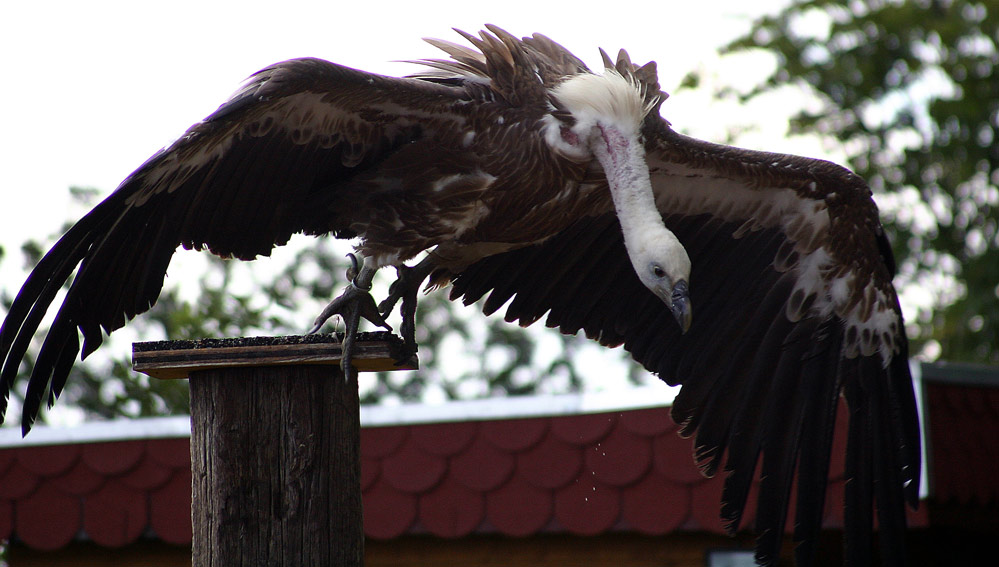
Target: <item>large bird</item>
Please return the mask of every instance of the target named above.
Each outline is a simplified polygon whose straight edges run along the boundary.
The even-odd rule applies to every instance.
[[[247,260],[265,254],[295,233],[359,238],[360,263],[347,290],[320,315],[316,327],[333,314],[345,315],[351,337],[361,316],[380,324],[401,297],[404,337],[411,344],[416,291],[423,285],[452,285],[451,298],[470,303],[488,295],[483,308],[489,314],[507,304],[506,319],[528,325],[547,315],[546,324],[571,334],[580,331],[607,346],[623,345],[637,361],[669,383],[683,386],[671,410],[684,435],[694,435],[695,458],[705,474],[725,473],[721,515],[733,531],[740,525],[754,474],[761,478],[756,511],[757,561],[775,563],[793,501],[798,562],[812,563],[821,524],[838,401],[843,396],[849,410],[845,507],[846,556],[858,566],[871,560],[875,510],[886,562],[903,561],[906,502],[915,507],[920,469],[918,425],[901,313],[892,281],[895,265],[869,189],[859,176],[825,161],[739,149],[695,140],[675,132],[659,114],[663,99],[654,63],[636,67],[623,50],[614,61],[601,51],[606,69],[595,74],[567,50],[542,35],[519,39],[494,26],[476,35],[459,32],[473,47],[431,40],[451,58],[423,61],[430,69],[407,79],[379,76],[311,58],[282,62],[257,72],[222,107],[142,165],[55,244],[27,278],[0,330],[0,380],[4,401],[47,308],[68,279],[76,273],[37,356],[26,390],[21,428],[27,434],[47,390],[49,405],[61,391],[78,353],[85,357],[111,332],[151,306],[160,292],[168,263],[178,245]],[[387,265],[400,270],[389,297],[377,307],[367,291],[373,272]],[[412,268],[403,263],[427,252]]]

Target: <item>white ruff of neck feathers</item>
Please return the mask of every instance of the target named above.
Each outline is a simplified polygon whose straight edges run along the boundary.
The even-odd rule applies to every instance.
[[[666,228],[656,206],[640,134],[640,126],[657,101],[646,102],[641,86],[610,69],[602,75],[580,74],[572,77],[555,87],[553,94],[576,121],[571,131],[581,136],[589,137],[588,148],[601,164],[605,172],[630,258],[637,274],[647,272],[649,260],[664,261],[674,281],[689,276],[690,263],[686,252],[673,233]],[[559,145],[559,128],[549,128],[552,146]]]
[[[656,100],[646,101],[642,86],[624,77],[615,70],[609,68],[602,76],[586,73],[575,75],[554,87],[553,93],[560,102],[581,123],[598,121],[615,124],[620,130],[632,129],[636,134],[642,122],[658,101]]]

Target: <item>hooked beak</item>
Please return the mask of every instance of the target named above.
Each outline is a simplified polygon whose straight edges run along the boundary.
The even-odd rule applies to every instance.
[[[673,315],[680,327],[682,334],[688,331],[692,321],[692,312],[690,303],[688,285],[686,281],[682,280],[677,282],[672,291],[670,307]]]

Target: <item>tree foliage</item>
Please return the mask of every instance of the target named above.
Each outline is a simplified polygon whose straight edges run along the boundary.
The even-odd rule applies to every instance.
[[[900,266],[899,283],[905,293],[926,299],[909,326],[916,349],[952,360],[999,363],[999,165],[999,68],[999,1],[974,2],[965,0],[869,1],[796,0],[778,14],[757,20],[751,31],[724,49],[730,55],[762,49],[776,57],[776,69],[753,89],[740,95],[742,102],[788,87],[808,90],[820,103],[793,116],[791,134],[816,134],[836,140],[848,151],[850,168],[868,179],[881,205]]]
[[[328,239],[302,238],[276,252],[274,257],[251,262],[229,261],[206,253],[181,252],[168,271],[167,284],[153,308],[116,333],[85,363],[75,365],[58,406],[80,408],[88,418],[135,417],[186,413],[189,409],[187,381],[156,380],[131,371],[128,345],[133,340],[179,340],[217,337],[302,334],[327,301],[338,295],[345,283],[347,245]],[[585,379],[574,362],[576,352],[586,348],[598,348],[581,336],[568,337],[548,329],[524,329],[506,322],[500,317],[484,318],[475,306],[465,307],[446,300],[447,290],[428,293],[418,302],[417,329],[421,370],[361,375],[361,402],[440,400],[579,391]],[[18,398],[41,340],[36,337],[14,389],[8,423],[15,423]],[[21,245],[24,270],[30,270],[49,246],[32,239]],[[70,195],[86,209],[96,203],[97,190],[73,188]],[[387,290],[391,273],[379,273],[373,292],[377,298]],[[0,289],[0,301],[7,312],[16,288]],[[631,381],[647,380],[647,375],[632,364]]]

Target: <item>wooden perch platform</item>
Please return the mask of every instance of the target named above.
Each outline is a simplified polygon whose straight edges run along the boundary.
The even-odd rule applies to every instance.
[[[362,567],[364,542],[360,479],[360,439],[358,382],[341,372],[341,339],[334,335],[294,336],[147,342],[133,344],[133,368],[157,378],[189,378],[191,398],[192,506],[193,539],[192,562],[193,567],[300,566]],[[402,339],[387,332],[359,333],[355,345],[354,366],[361,371],[385,371],[417,368],[415,354],[398,363],[404,352]]]
[[[314,364],[319,365],[339,365],[342,354],[340,336],[333,334],[319,334],[298,336],[256,337],[144,342],[133,344],[133,369],[159,379],[186,379],[192,371],[220,368]],[[418,369],[418,359],[414,354],[399,364],[395,361],[403,355],[403,340],[390,332],[358,333],[355,344],[354,365],[359,372],[405,370]]]

